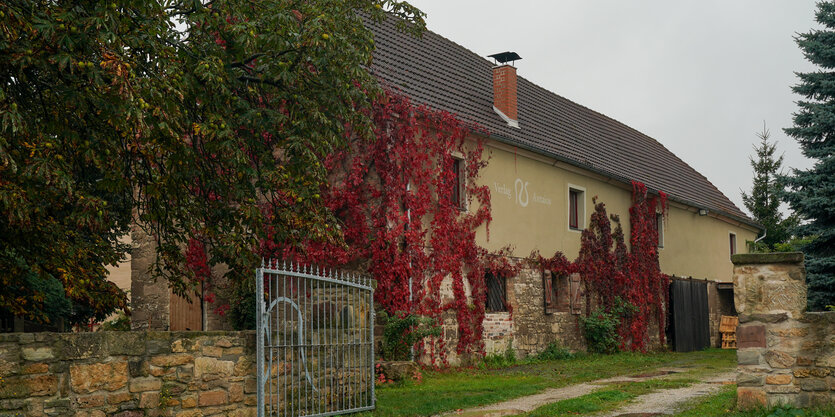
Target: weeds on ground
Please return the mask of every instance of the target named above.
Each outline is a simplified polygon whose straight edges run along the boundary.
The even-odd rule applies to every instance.
[[[517,360],[515,350],[509,345],[504,353],[496,354],[489,354],[484,356],[483,360],[479,364],[479,369],[492,369],[503,368],[517,364]]]
[[[557,343],[551,343],[546,349],[535,356],[534,359],[536,361],[549,361],[571,359],[576,355],[566,348],[561,346]]]

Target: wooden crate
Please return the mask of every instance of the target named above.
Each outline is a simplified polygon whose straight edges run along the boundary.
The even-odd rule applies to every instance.
[[[719,331],[723,333],[735,333],[738,325],[738,317],[734,316],[721,316],[720,326],[719,327]]]
[[[737,349],[736,329],[738,325],[738,317],[734,316],[722,316],[721,319],[719,329],[722,336],[722,349]]]

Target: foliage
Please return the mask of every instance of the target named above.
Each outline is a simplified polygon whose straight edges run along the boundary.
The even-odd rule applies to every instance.
[[[620,349],[645,350],[648,339],[648,326],[651,319],[659,324],[659,342],[664,345],[665,307],[668,303],[669,276],[661,273],[658,261],[656,213],[667,214],[666,194],[659,192],[657,196],[650,196],[645,185],[633,181],[633,192],[632,205],[629,210],[631,230],[630,242],[631,250],[627,249],[624,240],[624,235],[618,215],[607,216],[605,204],[594,199],[594,208],[588,228],[582,232],[579,257],[573,262],[569,262],[563,254],[558,252],[550,259],[543,258],[536,250],[530,255],[531,262],[543,270],[548,269],[560,275],[580,273],[586,293],[586,317],[591,317],[593,305],[597,305],[604,311],[616,311],[626,305],[636,306],[637,311],[622,318],[617,329],[621,343]],[[616,225],[613,231],[612,222]]]
[[[815,238],[813,235],[808,237],[794,237],[787,242],[783,243],[775,243],[773,250],[775,252],[796,252],[801,251],[801,249],[813,241]]]
[[[458,353],[480,353],[486,293],[485,272],[512,274],[513,266],[503,257],[490,255],[474,241],[476,230],[491,220],[489,187],[477,185],[477,179],[486,162],[482,157],[483,145],[480,137],[471,135],[478,127],[466,125],[450,114],[412,105],[407,97],[391,92],[373,103],[374,139],[354,138],[347,149],[336,151],[327,158],[325,166],[332,173],[330,185],[322,189],[322,204],[335,214],[345,239],[345,245],[330,241],[309,240],[299,249],[284,244],[280,238],[261,241],[261,251],[266,256],[290,258],[326,266],[351,266],[367,270],[377,282],[376,301],[389,313],[400,311],[430,317],[440,324],[443,314],[455,314],[458,326]],[[455,181],[453,153],[463,158],[465,209],[454,203],[451,197]],[[436,358],[445,361],[444,339],[440,338],[420,347]],[[452,281],[453,299],[441,299],[441,284],[446,278]]]
[[[795,234],[799,236],[817,236],[814,240],[804,246],[810,309],[819,310],[835,299],[835,137],[832,133],[835,129],[835,2],[830,0],[817,3],[816,21],[823,27],[797,36],[796,40],[805,57],[820,69],[813,72],[797,74],[801,81],[792,90],[804,98],[798,101],[799,110],[794,114],[793,127],[785,129],[786,133],[795,138],[800,144],[803,154],[814,161],[814,166],[804,170],[794,169],[786,179],[787,191],[784,198],[802,221]]]
[[[618,352],[623,343],[621,336],[618,331],[622,321],[632,316],[639,309],[617,297],[611,307],[600,307],[587,316],[580,318],[580,322],[589,351],[596,353],[612,354]]]
[[[487,354],[484,356],[482,362],[478,365],[483,369],[492,369],[508,367],[517,363],[516,353],[511,344],[508,345],[503,353]]]
[[[754,220],[765,227],[765,234],[759,242],[749,242],[753,251],[760,252],[774,252],[776,245],[788,242],[792,237],[792,231],[799,223],[797,217],[793,215],[784,218],[780,210],[780,195],[784,192],[785,186],[780,179],[780,170],[783,160],[783,155],[775,158],[776,144],[769,142],[770,133],[764,125],[763,131],[756,134],[761,141],[759,145],[754,146],[756,158],[750,156],[749,160],[754,172],[753,186],[749,194],[742,190],[742,198],[745,206],[752,215]]]
[[[438,337],[441,333],[441,329],[432,318],[402,312],[398,312],[391,315],[381,312],[385,323],[382,342],[382,350],[381,355],[386,360],[409,360],[411,349],[418,341],[431,336]]]
[[[541,361],[546,361],[561,360],[570,359],[574,357],[574,353],[559,344],[559,343],[553,342],[546,347],[546,349],[536,355],[534,359]]]
[[[105,321],[101,325],[98,329],[100,331],[131,331],[131,321],[130,317],[126,315],[123,311],[120,311],[115,318]]]
[[[43,294],[25,285],[25,277],[59,280],[73,305],[87,306],[86,317],[72,317],[77,322],[104,317],[115,308],[125,308],[125,295],[106,281],[106,266],[118,263],[130,248],[118,242],[135,219],[155,242],[159,256],[151,272],[167,280],[180,296],[195,286],[183,252],[190,239],[199,239],[207,249],[209,266],[226,263],[232,283],[246,280],[258,260],[252,249],[266,236],[294,244],[306,238],[339,240],[335,223],[318,196],[327,177],[321,158],[344,145],[348,130],[357,137],[371,136],[370,102],[381,92],[368,68],[374,46],[371,32],[363,27],[363,19],[383,19],[390,13],[402,19],[402,27],[419,34],[423,27],[422,13],[405,2],[394,0],[307,1],[303,2],[230,0],[206,2],[171,0],[92,2],[53,2],[41,0],[13,0],[0,5],[0,219],[0,287],[0,307],[46,321]]]
[[[785,405],[774,410],[766,417],[806,417],[806,414],[804,410],[793,407],[789,405]]]

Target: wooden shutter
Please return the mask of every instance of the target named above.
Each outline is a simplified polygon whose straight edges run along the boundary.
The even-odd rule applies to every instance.
[[[549,308],[553,301],[552,296],[553,292],[552,281],[552,272],[549,270],[544,270],[542,275],[544,292],[544,308],[545,314],[550,314]]]
[[[570,289],[571,293],[570,306],[571,313],[576,315],[581,314],[581,307],[583,293],[582,291],[581,278],[579,273],[575,273],[570,275]]]

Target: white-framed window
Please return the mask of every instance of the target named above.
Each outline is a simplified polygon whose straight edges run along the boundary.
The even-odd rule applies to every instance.
[[[737,252],[737,247],[736,234],[732,232],[729,232],[729,250],[731,258],[734,254],[738,253]]]
[[[568,189],[568,226],[569,230],[580,231],[584,229],[585,209],[585,188],[580,187],[569,184]]]

